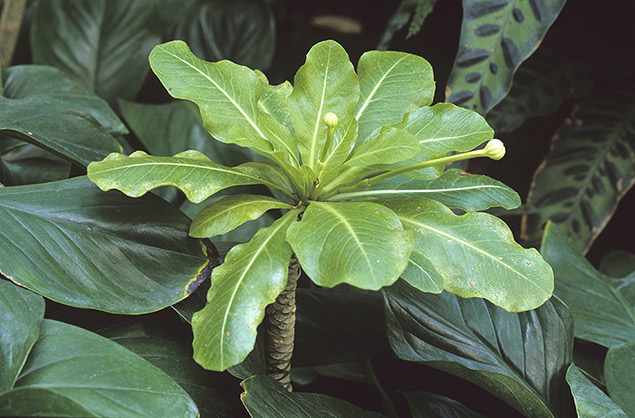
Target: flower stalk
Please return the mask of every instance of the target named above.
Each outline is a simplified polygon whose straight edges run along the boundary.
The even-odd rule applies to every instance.
[[[323,200],[327,200],[331,197],[337,194],[355,191],[369,187],[378,182],[394,176],[408,172],[438,165],[480,157],[488,157],[495,160],[500,160],[505,154],[505,148],[503,142],[498,139],[491,139],[483,149],[466,152],[431,160],[404,167],[390,171],[362,180],[355,184],[337,189],[328,194]]]

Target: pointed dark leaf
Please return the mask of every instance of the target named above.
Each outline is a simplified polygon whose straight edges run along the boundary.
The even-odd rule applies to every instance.
[[[245,392],[240,396],[252,418],[287,418],[291,417],[298,418],[333,417],[376,418],[384,417],[381,414],[363,410],[349,403],[334,397],[315,393],[290,393],[278,383],[268,376],[254,376],[242,382]]]
[[[31,43],[34,63],[52,65],[108,101],[112,103],[119,97],[131,99],[137,93],[149,69],[147,60],[150,49],[160,41],[160,27],[155,22],[155,8],[150,0],[130,2],[126,0],[94,0],[87,2],[79,0],[47,0],[36,3],[31,29]]]
[[[28,355],[40,334],[40,325],[44,316],[44,300],[41,296],[20,287],[6,280],[0,275],[0,321],[1,325],[0,330],[0,393],[6,392],[12,388],[27,359]]]
[[[580,369],[572,363],[567,370],[566,379],[571,389],[572,394],[574,398],[578,417],[617,418],[627,418],[627,416],[621,408],[599,388],[594,385],[585,376]]]
[[[98,335],[74,326],[51,320],[43,320],[41,333],[13,390],[0,395],[0,416],[128,417],[161,416],[198,417],[197,407],[187,393],[166,374],[145,360],[121,346]]]
[[[113,312],[135,314],[157,310],[175,303],[194,291],[190,287],[206,263],[200,242],[186,236],[190,221],[182,213],[158,197],[149,195],[141,199],[130,199],[117,192],[104,193],[82,176],[74,179],[40,185],[0,188],[0,251],[0,272],[15,282],[58,302],[74,306]]]
[[[464,378],[477,384],[504,400],[525,415],[535,417],[567,417],[568,389],[564,382],[566,368],[571,360],[573,339],[572,318],[564,305],[553,298],[536,310],[520,313],[507,312],[481,299],[463,299],[447,293],[436,295],[417,291],[402,280],[384,291],[388,335],[393,351],[403,360],[419,362]]]
[[[578,249],[587,250],[611,217],[618,203],[635,182],[635,87],[615,84],[608,89],[597,90],[581,103],[572,123],[563,125],[557,134],[552,150],[541,167],[536,173],[527,203],[536,211],[524,217],[522,236],[530,243],[537,244],[543,232],[543,227],[548,220],[561,224]]]
[[[446,90],[447,101],[485,114],[506,95],[511,85],[513,74],[521,63],[537,48],[545,34],[560,12],[567,0],[530,0],[526,1],[506,0],[463,0],[463,20],[458,51]]]
[[[618,289],[592,266],[566,236],[564,231],[557,225],[549,223],[545,231],[541,251],[544,257],[553,267],[555,278],[555,285],[554,294],[567,304],[575,320],[575,333],[576,337],[597,343],[609,348],[635,339],[635,306],[627,301]],[[635,282],[626,285],[631,288],[635,287]]]

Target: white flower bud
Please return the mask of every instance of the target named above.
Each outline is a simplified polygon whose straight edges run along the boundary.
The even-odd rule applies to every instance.
[[[338,116],[334,113],[330,112],[325,114],[324,119],[323,119],[325,124],[330,128],[335,128],[337,125],[339,121]]]

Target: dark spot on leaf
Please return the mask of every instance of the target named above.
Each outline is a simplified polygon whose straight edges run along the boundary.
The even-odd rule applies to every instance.
[[[479,90],[480,96],[480,102],[483,109],[490,109],[493,104],[493,98],[490,90],[487,86],[483,85],[482,85]]]
[[[617,186],[622,176],[618,168],[612,161],[608,160],[607,159],[604,163],[605,168],[606,168],[609,179],[612,185]]]
[[[577,175],[573,177],[574,180],[579,182],[585,180],[587,176],[583,174],[581,175]]]
[[[484,24],[480,26],[476,29],[474,33],[478,36],[481,37],[485,37],[490,36],[499,32],[500,30],[500,26],[496,24],[491,24],[487,23],[489,24]]]
[[[518,51],[517,47],[513,41],[509,38],[503,37],[501,41],[501,46],[503,54],[504,61],[508,68],[513,68],[518,61]]]
[[[477,72],[472,72],[465,77],[465,81],[468,83],[474,83],[478,82],[481,78],[481,74]]]
[[[596,217],[594,212],[589,202],[583,199],[580,203],[581,213],[582,211],[583,218],[589,229],[592,230],[596,224]]]
[[[517,8],[514,8],[512,13],[514,20],[515,20],[520,23],[523,22],[524,18],[524,16],[521,10]]]
[[[469,49],[459,56],[457,60],[457,67],[463,68],[471,66],[479,63],[485,60],[489,57],[490,53],[486,50],[482,49]]]
[[[605,194],[605,190],[604,185],[601,180],[601,179],[594,175],[591,180],[592,185],[595,191],[598,195],[603,195]]]
[[[508,5],[508,1],[504,0],[498,0],[496,1],[485,1],[474,3],[465,10],[465,15],[466,19],[472,19],[487,15],[498,11],[502,9]]]
[[[585,193],[588,198],[592,198],[595,194],[595,190],[594,192],[593,188],[587,188],[585,191]]]
[[[560,213],[552,215],[548,218],[553,222],[556,223],[560,223],[564,222],[569,219],[570,215],[567,213]]]
[[[535,17],[537,21],[542,22],[546,11],[546,7],[543,0],[529,0],[530,7],[534,16]]]
[[[473,98],[474,94],[475,93],[467,90],[463,90],[454,94],[450,97],[448,98],[448,102],[452,103],[458,106],[460,106],[466,102]]]
[[[492,74],[496,74],[498,71],[498,66],[494,63],[490,63],[489,69]]]
[[[574,231],[574,232],[579,233],[581,229],[581,227],[579,222],[577,219],[573,219],[571,222],[572,227]]]
[[[532,204],[537,208],[551,205],[560,202],[567,200],[575,196],[578,192],[578,188],[574,187],[568,187],[554,190],[546,194],[539,199]]]
[[[574,202],[572,201],[568,201],[563,204],[564,207],[570,207],[574,206]]]

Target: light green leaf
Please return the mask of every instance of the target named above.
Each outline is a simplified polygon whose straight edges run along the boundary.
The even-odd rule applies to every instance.
[[[136,151],[128,157],[120,154],[111,154],[102,161],[90,164],[88,168],[89,179],[95,183],[104,191],[115,189],[119,190],[132,197],[140,197],[150,190],[160,186],[169,185],[177,187],[182,190],[190,201],[198,203],[219,191],[232,186],[255,184],[263,184],[274,188],[288,194],[286,190],[267,180],[266,174],[259,175],[258,167],[252,165],[245,169],[241,166],[230,168],[214,163],[203,154],[197,151],[192,150],[178,153],[173,157],[157,157],[151,156],[142,151]]]
[[[75,163],[86,166],[89,162],[104,158],[108,153],[121,151],[121,146],[93,116],[84,110],[78,110],[78,104],[53,96],[39,96],[20,99],[8,99],[0,96],[0,134],[4,134],[36,145]]]
[[[380,205],[368,202],[342,202],[338,203],[312,202],[302,216],[302,221],[293,223],[288,230],[287,237],[304,271],[319,286],[332,287],[342,283],[348,283],[360,288],[375,290],[393,283],[408,265],[408,257],[412,250],[412,240],[410,232],[404,231],[399,220],[392,211]]]
[[[439,103],[430,107],[424,107],[408,112],[402,122],[395,126],[411,133],[418,139],[425,154],[436,158],[445,156],[449,152],[453,151],[466,152],[493,138],[493,130],[487,123],[484,118],[475,112],[446,103]]]
[[[64,73],[111,103],[118,97],[131,99],[139,90],[148,70],[147,58],[151,48],[160,41],[160,27],[156,22],[154,8],[149,1],[131,2],[127,0],[92,0],[88,2],[75,0],[49,0],[35,2],[30,40],[34,63],[55,66]]]
[[[244,223],[250,220],[254,220],[258,218],[267,211],[271,209],[292,209],[291,205],[279,201],[273,198],[263,195],[234,194],[224,197],[208,206],[199,213],[191,224],[189,233],[191,237],[203,238],[212,237],[223,234],[232,230]]]
[[[346,166],[353,167],[362,167],[374,165],[378,166],[382,165],[395,163],[406,160],[418,152],[420,147],[417,138],[405,130],[387,127],[383,127],[375,131],[368,139],[355,148],[351,156],[345,163]]]
[[[44,299],[40,296],[5,280],[0,275],[0,322],[2,326],[0,330],[0,393],[6,392],[12,388],[27,359],[28,355],[40,334],[40,324],[44,316]]]
[[[607,389],[610,396],[622,409],[629,417],[635,415],[635,384],[632,379],[635,374],[635,340],[611,348],[608,352],[605,361],[605,374]]]
[[[392,286],[381,291],[384,295],[388,337],[392,349],[399,358],[439,369],[470,381],[500,398],[528,417],[568,417],[569,402],[567,385],[564,380],[566,368],[571,361],[573,346],[573,321],[565,305],[556,299],[551,299],[533,311],[517,313],[508,312],[480,298],[464,299],[445,292],[438,295],[417,291],[401,280]]]
[[[270,85],[266,76],[262,72],[255,70],[256,74],[260,77],[262,84],[262,92],[258,102],[258,106],[263,112],[284,125],[290,132],[294,132],[294,128],[291,119],[288,103],[288,98],[293,89],[292,84],[286,81],[278,85]]]
[[[23,99],[29,97],[47,96],[56,98],[64,102],[67,109],[73,109],[79,112],[84,112],[89,114],[112,135],[124,135],[129,132],[107,102],[79,83],[68,78],[59,70],[53,67],[36,65],[22,65],[8,68],[1,74],[4,81],[4,96],[13,99]]]
[[[602,390],[598,388],[572,363],[567,370],[566,379],[571,389],[574,399],[578,417],[583,418],[627,418],[627,416],[612,399],[608,397]]]
[[[204,309],[194,314],[192,321],[194,336],[194,359],[206,369],[221,371],[242,362],[253,348],[258,326],[264,317],[266,306],[274,302],[276,298],[285,287],[292,250],[284,239],[289,224],[296,221],[299,211],[291,210],[269,227],[259,230],[248,243],[235,246],[228,253],[223,264],[212,271],[212,285],[207,296],[208,304]]]
[[[198,411],[192,399],[170,377],[150,363],[123,347],[103,337],[74,326],[51,320],[43,320],[40,337],[33,348],[13,390],[0,395],[0,416],[123,417],[173,416],[184,417],[198,417]]]
[[[330,40],[321,42],[313,46],[307,55],[306,63],[295,74],[293,91],[289,97],[289,105],[297,142],[302,158],[302,163],[313,168],[317,166],[318,161],[325,161],[325,156],[319,155],[326,140],[328,128],[324,122],[324,116],[328,113],[335,113],[339,119],[339,123],[346,127],[354,117],[353,108],[359,97],[359,83],[353,67],[345,50],[335,41]],[[340,139],[337,134],[334,138],[334,143],[339,143]]]
[[[249,150],[230,144],[225,144],[215,140],[204,128],[198,108],[192,102],[179,101],[157,105],[136,103],[122,100],[118,100],[119,107],[128,125],[135,134],[149,154],[157,156],[170,156],[188,150],[196,150],[203,153],[216,163],[227,166],[233,166],[251,160]]]
[[[376,129],[382,126],[392,125],[400,122],[407,111],[431,104],[434,96],[435,85],[432,68],[426,60],[418,56],[402,52],[390,51],[368,51],[361,56],[357,68],[360,86],[360,97],[354,108],[356,118],[359,124],[359,137],[363,141]]]
[[[443,276],[445,290],[465,298],[482,297],[511,312],[517,312],[536,308],[550,298],[553,288],[553,274],[551,269],[535,249],[524,249],[514,241],[511,231],[503,221],[489,214],[469,212],[461,216],[454,215],[451,210],[436,201],[420,198],[392,198],[381,202],[395,212],[406,229],[414,229],[415,250],[421,253],[432,262],[439,273]]]
[[[418,196],[432,199],[438,201],[451,208],[467,211],[479,211],[488,209],[492,207],[502,207],[506,209],[512,209],[518,207],[521,203],[521,199],[515,191],[502,183],[483,175],[474,175],[455,169],[451,169],[444,172],[440,177],[430,180],[413,179],[406,176],[396,176],[377,183],[364,190],[335,195],[328,201],[382,199],[396,196],[407,197],[414,197]]]
[[[251,417],[256,418],[299,418],[332,417],[379,418],[384,416],[378,413],[362,410],[354,405],[337,398],[323,394],[311,393],[290,393],[270,377],[261,375],[251,377],[241,383],[245,391],[240,397]]]
[[[560,12],[567,0],[518,1],[514,0],[463,0],[463,19],[458,51],[446,90],[446,101],[474,110],[484,115],[506,95],[511,85],[513,74],[524,60],[535,51],[545,34]]]
[[[228,61],[212,63],[203,61],[192,54],[188,46],[183,41],[172,41],[155,47],[150,54],[150,65],[169,93],[176,98],[190,100],[199,106],[205,127],[219,141],[245,146],[262,155],[267,156],[282,164],[287,164],[295,167],[299,165],[293,136],[285,126],[271,118],[257,106],[262,90],[262,81],[254,71]]]
[[[635,307],[627,302],[622,295],[611,283],[608,279],[596,271],[567,237],[563,230],[557,225],[549,223],[545,229],[541,252],[544,258],[550,263],[553,268],[556,280],[554,293],[568,305],[575,320],[575,334],[577,338],[591,341],[609,348],[635,339]],[[629,287],[635,287],[635,283],[630,283]]]
[[[525,215],[522,225],[521,236],[531,244],[538,244],[542,236],[544,226],[548,220],[562,225],[568,236],[573,237],[578,249],[587,251],[613,214],[619,202],[635,183],[635,141],[633,135],[635,128],[635,87],[621,82],[605,86],[579,103],[579,107],[573,117],[577,122],[563,125],[555,136],[556,140],[549,154],[536,173],[528,198],[528,204],[533,210],[531,214]]]
[[[404,271],[401,276],[404,280],[417,289],[424,292],[437,293],[441,293],[444,288],[444,282],[443,278],[430,261],[421,253],[415,250],[409,256],[408,266]]]
[[[178,302],[194,290],[191,286],[207,261],[198,240],[188,238],[189,219],[175,208],[156,196],[149,195],[139,199],[130,199],[118,192],[104,193],[84,177],[38,185],[0,188],[0,272],[14,282],[63,304],[118,313],[135,314],[155,311]]]

